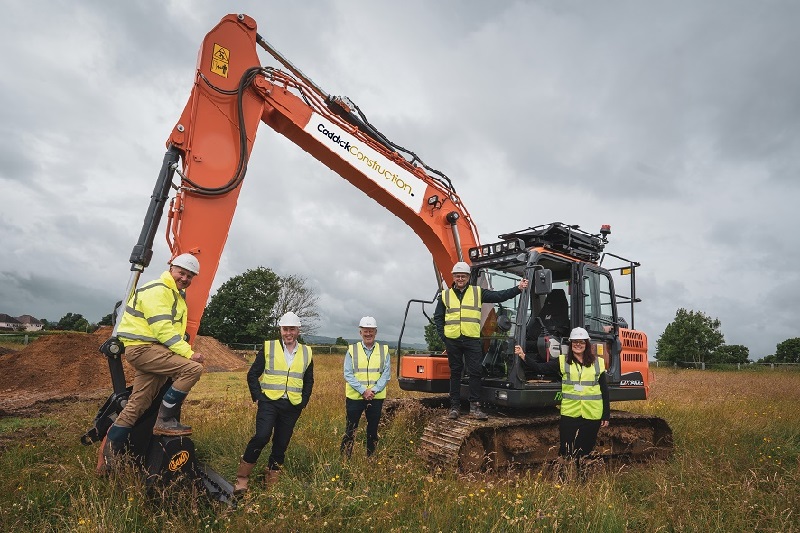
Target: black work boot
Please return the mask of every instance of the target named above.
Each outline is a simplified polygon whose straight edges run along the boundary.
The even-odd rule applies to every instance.
[[[488,416],[481,408],[479,402],[470,402],[470,416],[478,420],[488,420]]]
[[[153,429],[153,435],[172,436],[188,436],[192,434],[192,427],[181,424],[177,417],[180,410],[180,403],[172,407],[166,407],[163,403],[160,407],[156,423]]]

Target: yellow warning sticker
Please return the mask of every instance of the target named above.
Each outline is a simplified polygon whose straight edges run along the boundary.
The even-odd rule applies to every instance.
[[[225,78],[228,77],[230,54],[229,50],[215,43],[211,61],[211,72],[215,73]]]

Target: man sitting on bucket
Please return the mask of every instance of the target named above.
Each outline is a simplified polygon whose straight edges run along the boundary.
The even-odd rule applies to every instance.
[[[129,435],[140,416],[149,408],[168,378],[173,378],[173,383],[163,396],[153,434],[169,436],[186,436],[191,434],[192,428],[179,422],[182,403],[191,389],[202,375],[204,355],[195,352],[184,338],[187,322],[187,306],[185,300],[185,289],[190,286],[195,275],[199,274],[199,261],[192,254],[184,253],[174,258],[170,263],[170,267],[158,279],[145,284],[136,290],[128,301],[117,332],[118,337],[125,347],[125,356],[135,371],[132,392],[124,408],[108,431],[103,452],[107,466],[113,466],[114,456],[124,451]]]

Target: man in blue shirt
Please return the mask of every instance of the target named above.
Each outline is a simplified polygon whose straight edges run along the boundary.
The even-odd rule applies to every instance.
[[[359,324],[359,331],[362,341],[349,346],[345,355],[343,372],[345,381],[346,405],[346,427],[339,452],[347,457],[351,456],[355,432],[359,424],[361,415],[365,413],[367,421],[366,440],[366,453],[368,457],[374,453],[378,440],[378,427],[381,415],[383,402],[386,396],[386,387],[390,378],[390,359],[387,345],[376,343],[377,323],[374,317],[367,316],[362,318]]]

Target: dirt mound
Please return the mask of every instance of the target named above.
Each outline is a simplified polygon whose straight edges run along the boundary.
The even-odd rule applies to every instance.
[[[70,333],[42,336],[21,350],[0,356],[0,415],[31,405],[36,402],[61,398],[80,398],[100,396],[110,393],[112,388],[107,359],[99,351],[100,345],[110,336],[112,329],[106,326],[92,334]],[[235,354],[225,346],[212,338],[198,336],[194,350],[204,354],[206,371],[228,371],[241,369],[247,366],[244,358]],[[129,386],[135,372],[123,358],[123,366]]]
[[[1,346],[0,347],[0,356],[5,355],[10,353],[14,353],[17,351],[12,349]]]
[[[202,336],[198,336],[193,346],[194,350],[204,355],[205,359],[204,364],[206,371],[213,372],[241,370],[247,367],[247,362],[244,357],[235,353],[229,348],[212,337]]]

